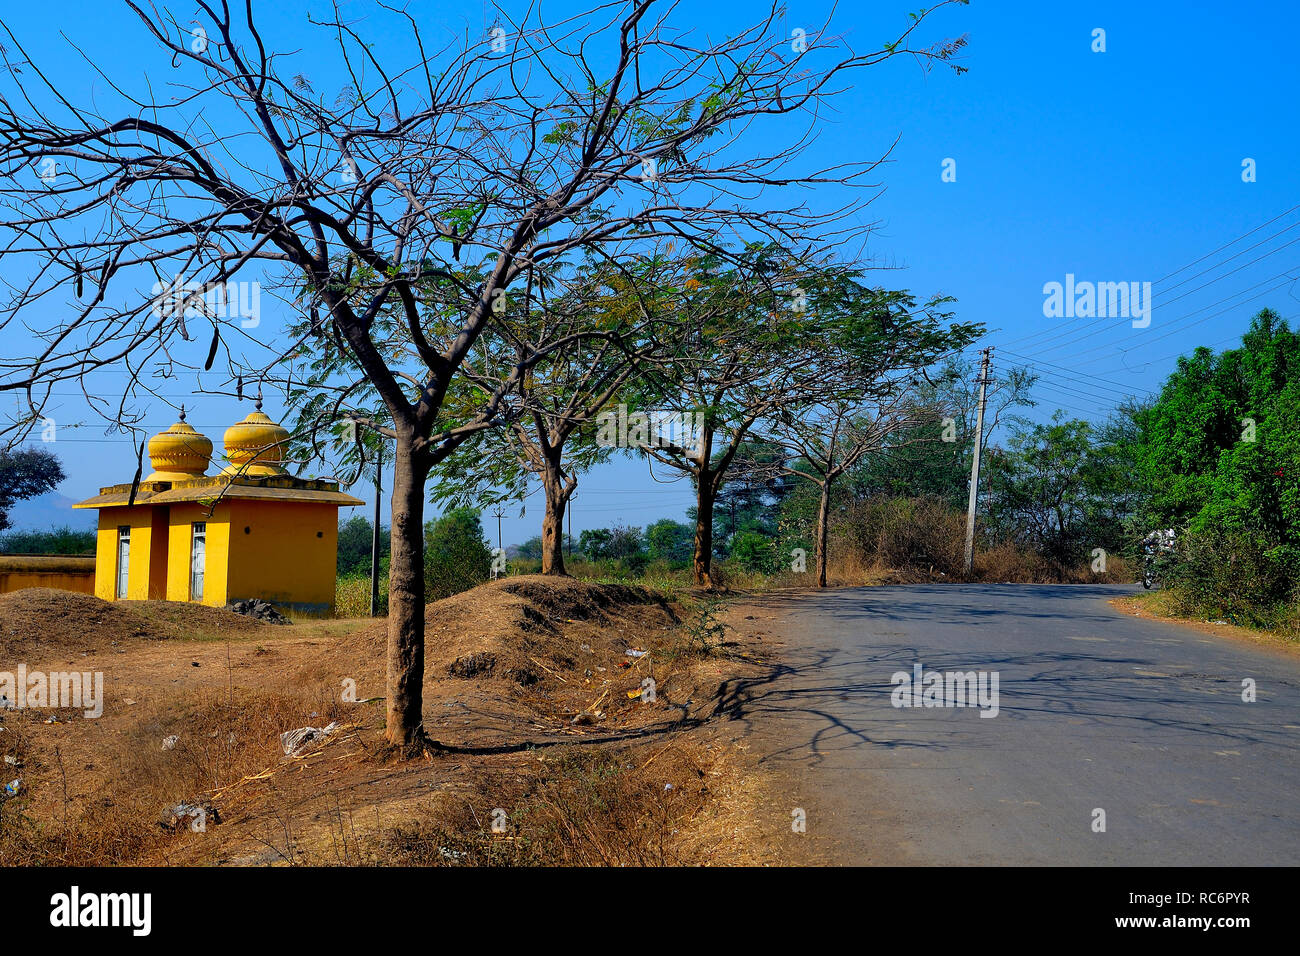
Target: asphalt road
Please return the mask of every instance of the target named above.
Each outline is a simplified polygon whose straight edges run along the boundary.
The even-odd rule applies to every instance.
[[[806,597],[764,601],[737,623],[781,642],[782,672],[738,689],[733,712],[744,724],[743,745],[789,785],[789,804],[805,812],[807,833],[796,836],[826,862],[897,864],[1257,865],[1300,863],[1300,655],[1121,613],[1106,602],[1132,588],[1107,586],[924,585],[838,590]],[[977,707],[895,707],[893,675],[919,664],[927,671],[975,671],[998,676],[998,714],[984,718]],[[1256,702],[1242,701],[1245,678],[1256,681]],[[1097,809],[1105,811],[1105,831],[1096,832]]]

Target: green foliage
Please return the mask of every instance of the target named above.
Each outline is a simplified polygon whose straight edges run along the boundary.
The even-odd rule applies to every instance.
[[[448,511],[441,517],[425,524],[425,571],[426,601],[436,601],[468,589],[489,579],[491,574],[492,552],[485,538],[479,512],[468,508],[456,508]]]
[[[582,531],[579,537],[579,547],[582,553],[591,560],[612,559],[632,559],[644,556],[644,543],[640,528],[617,525],[612,528],[590,529]]]
[[[1087,421],[1066,418],[1059,410],[1050,422],[1015,429],[1006,449],[992,448],[988,461],[988,514],[996,536],[1030,546],[1043,555],[1064,565],[1082,561],[1095,547],[1116,553],[1126,545],[1125,498],[1115,493],[1129,477],[1131,464],[1122,448],[1104,440],[1105,436]]]
[[[694,529],[690,526],[665,517],[647,526],[644,536],[648,554],[651,560],[665,562],[671,566],[688,564],[691,560],[693,548]]]
[[[1283,626],[1297,615],[1295,582],[1300,579],[1300,566],[1294,554],[1280,554],[1259,537],[1223,528],[1211,528],[1184,536],[1174,559],[1161,569],[1164,582],[1172,588],[1176,608],[1181,612],[1205,617],[1224,618],[1235,624],[1269,628]]]
[[[774,443],[759,441],[746,441],[740,445],[731,461],[729,478],[716,497],[714,505],[714,534],[715,550],[724,555],[729,552],[731,539],[740,531],[754,531],[770,537],[776,534],[783,501],[800,479],[782,474],[776,466],[786,455],[785,451]],[[715,463],[720,456],[715,454]]]
[[[732,537],[730,545],[730,560],[747,572],[770,573],[776,571],[779,561],[775,541],[770,537],[755,531],[741,531]]]
[[[603,528],[601,529],[586,529],[580,532],[579,539],[579,550],[591,560],[611,557],[610,544],[613,536],[611,530]]]
[[[36,554],[93,556],[96,551],[96,531],[92,529],[73,529],[67,526],[43,531],[14,531],[0,536],[0,554]]]
[[[634,577],[644,571],[650,559],[646,551],[645,539],[640,528],[617,525],[612,528],[588,529],[581,532],[578,543],[579,549],[583,558],[599,568],[602,575],[622,580]]]
[[[339,526],[337,572],[341,576],[356,574],[369,576],[371,565],[373,526],[369,520],[361,515],[354,514]],[[390,529],[381,525],[379,546],[381,576],[387,577],[390,545]]]
[[[0,450],[0,532],[10,527],[9,511],[15,503],[32,498],[53,490],[66,477],[57,457],[46,449],[28,448],[15,451]]]
[[[1165,384],[1157,401],[1139,417],[1138,449],[1140,466],[1152,492],[1148,515],[1153,522],[1173,526],[1190,523],[1195,530],[1225,521],[1239,528],[1252,527],[1280,537],[1300,536],[1300,523],[1287,520],[1296,500],[1297,474],[1294,469],[1300,435],[1295,423],[1300,374],[1300,339],[1274,311],[1265,309],[1255,317],[1239,348],[1216,355],[1204,347],[1179,360],[1178,367]],[[1247,422],[1254,421],[1254,442]]]
[[[1133,442],[1139,475],[1152,492],[1142,517],[1148,528],[1172,527],[1183,531],[1175,583],[1197,605],[1240,616],[1273,614],[1271,609],[1293,598],[1300,580],[1300,337],[1274,312],[1267,308],[1256,315],[1239,348],[1216,354],[1202,347],[1180,361],[1155,402],[1135,415],[1136,431]]]
[[[912,386],[916,407],[932,409],[935,419],[890,434],[879,451],[869,455],[849,474],[847,483],[857,499],[879,496],[899,498],[936,497],[956,507],[966,507],[978,397],[977,366],[967,359],[949,358],[928,378],[918,378]],[[1034,404],[1029,394],[1035,378],[1027,369],[1013,367],[996,376],[986,396],[988,408],[985,424],[985,447],[1000,427],[1029,425],[1017,412]]]
[[[540,560],[543,552],[543,544],[541,536],[535,536],[518,545],[518,553],[520,557],[530,561],[535,560]]]

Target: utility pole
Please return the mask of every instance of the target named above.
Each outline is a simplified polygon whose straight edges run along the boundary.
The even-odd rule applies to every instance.
[[[502,548],[502,524],[503,510],[499,504],[494,513],[498,521],[498,543],[497,554],[494,558],[494,568],[491,576],[495,579],[497,575],[495,568],[497,557],[505,554]]]
[[[382,451],[383,447],[381,438],[376,457],[374,480],[375,499],[374,506],[374,518],[372,532],[372,554],[370,612],[372,617],[378,616],[379,602],[379,565],[380,543],[380,516],[382,492]]]
[[[973,568],[974,542],[983,435],[983,428],[986,405],[986,392],[992,347],[983,348],[979,380],[980,390],[974,443],[972,469],[969,491],[967,523],[964,556],[964,569],[967,576],[971,575]]]

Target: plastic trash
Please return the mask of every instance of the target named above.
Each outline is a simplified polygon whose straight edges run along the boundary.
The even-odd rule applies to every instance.
[[[220,816],[215,806],[209,800],[198,800],[191,802],[185,801],[165,807],[159,815],[158,824],[164,829],[173,830],[184,827],[194,832],[203,832],[209,824],[217,824],[221,822]]]
[[[6,785],[3,792],[6,798],[11,798],[18,795],[23,790],[23,783],[21,778],[16,778]]]
[[[178,735],[172,735],[165,737],[162,741],[162,750],[166,751],[173,750],[179,742],[180,739]]]
[[[286,756],[292,756],[310,742],[325,738],[336,729],[338,723],[332,722],[323,728],[304,727],[291,731],[285,732],[280,735],[280,740],[283,751]]]

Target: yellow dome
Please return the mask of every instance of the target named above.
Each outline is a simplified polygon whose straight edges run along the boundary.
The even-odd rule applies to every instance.
[[[182,408],[181,419],[166,431],[152,437],[148,443],[148,450],[153,471],[144,481],[175,481],[204,476],[209,465],[213,448],[212,442],[185,422]]]
[[[229,463],[223,470],[221,474],[248,477],[260,477],[277,476],[288,474],[282,464],[285,457],[285,444],[290,436],[289,432],[258,409],[225,431],[224,440],[225,456]]]

